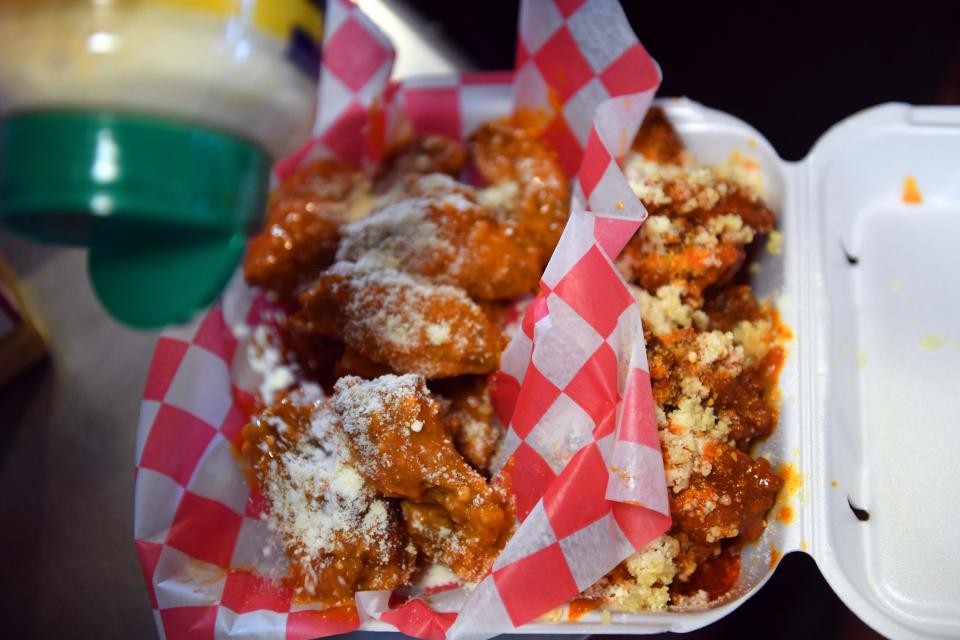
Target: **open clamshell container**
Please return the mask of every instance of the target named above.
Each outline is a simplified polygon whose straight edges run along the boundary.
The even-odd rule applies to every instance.
[[[765,584],[784,553],[809,552],[838,596],[869,625],[893,638],[960,637],[960,544],[953,492],[960,481],[955,459],[960,450],[952,429],[960,408],[960,256],[960,109],[885,105],[855,115],[828,131],[803,162],[784,162],[756,130],[738,119],[682,98],[661,103],[696,160],[708,163],[727,161],[735,150],[756,160],[763,176],[762,195],[776,213],[783,240],[780,252],[759,251],[759,271],[750,277],[758,296],[774,300],[793,335],[781,379],[781,420],[775,433],[755,449],[785,473],[787,481],[761,540],[743,547],[739,583],[722,601],[700,611],[626,614],[592,611],[576,621],[534,622],[518,629],[523,634],[636,634],[695,630],[726,616]],[[263,554],[258,518],[240,516],[250,495],[226,439],[205,425],[220,424],[224,434],[234,434],[246,421],[228,391],[234,387],[229,366],[237,344],[224,317],[247,317],[230,293],[244,288],[233,286],[223,300],[227,315],[215,309],[196,329],[171,331],[158,345],[145,396],[138,439],[135,535],[154,608],[168,638],[183,637],[205,624],[220,637],[311,637],[307,630],[288,625],[313,613],[260,599],[239,603],[246,613],[233,613],[228,590],[229,568]],[[359,627],[364,631],[393,631],[398,627],[370,617]],[[187,415],[186,429],[169,416]],[[508,110],[506,91],[495,107]]]
[[[781,380],[781,421],[774,434],[754,450],[787,474],[787,483],[760,541],[743,547],[740,581],[724,601],[706,610],[652,614],[613,614],[606,625],[595,610],[574,623],[525,625],[523,631],[555,633],[646,633],[694,630],[728,615],[767,581],[783,554],[799,550],[810,554],[835,592],[861,619],[883,634],[898,639],[960,636],[960,541],[953,492],[960,483],[960,444],[954,430],[960,410],[960,253],[960,109],[887,104],[855,114],[829,130],[802,162],[784,162],[758,131],[738,119],[684,98],[660,102],[697,162],[725,162],[735,150],[758,160],[763,178],[763,197],[778,214],[778,229],[783,235],[782,252],[760,251],[759,270],[751,279],[759,298],[772,297],[793,334]],[[904,201],[906,178],[914,178],[923,203]]]

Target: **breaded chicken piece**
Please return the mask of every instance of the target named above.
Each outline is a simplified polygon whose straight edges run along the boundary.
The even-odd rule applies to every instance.
[[[416,566],[416,553],[411,547],[396,503],[380,498],[359,473],[330,405],[318,388],[303,387],[283,397],[274,405],[261,411],[244,429],[241,450],[250,464],[257,486],[269,505],[268,523],[281,539],[290,563],[289,581],[297,598],[332,606],[351,605],[357,591],[393,589],[407,583]]]
[[[480,300],[501,300],[514,298],[535,289],[540,276],[539,252],[520,241],[512,226],[501,223],[494,212],[478,204],[473,193],[466,184],[434,196],[426,183],[446,183],[445,176],[432,174],[413,182],[408,189],[419,196],[400,200],[359,222],[344,226],[336,260],[355,262],[366,268],[391,268],[424,276],[434,282],[462,287],[471,297]]]
[[[333,406],[340,419],[350,447],[359,463],[358,470],[371,485],[384,496],[403,499],[402,508],[407,527],[413,541],[429,558],[447,565],[463,580],[477,581],[487,572],[509,536],[513,524],[506,493],[489,485],[457,452],[442,420],[440,405],[431,397],[422,377],[414,375],[389,375],[370,381],[348,376],[336,384]]]
[[[459,288],[435,284],[421,278],[390,269],[367,270],[352,263],[340,262],[318,278],[313,288],[300,296],[301,309],[289,318],[301,332],[340,337],[346,345],[372,362],[384,365],[395,371],[414,372],[430,379],[469,374],[487,374],[497,369],[503,340],[499,330],[488,319],[480,307]]]
[[[443,409],[443,419],[458,451],[478,471],[487,472],[503,433],[503,429],[494,415],[490,393],[486,377],[478,376],[466,376],[436,381],[430,385]]]
[[[683,283],[692,299],[701,299],[705,290],[726,284],[742,265],[746,255],[745,247],[758,235],[771,232],[774,220],[773,214],[755,194],[738,185],[717,179],[711,169],[704,167],[689,170],[650,164],[641,159],[634,159],[624,168],[630,183],[651,215],[624,249],[617,263],[625,277],[651,292],[670,283]]]
[[[751,186],[719,177],[712,167],[695,165],[687,158],[679,136],[661,109],[654,107],[648,113],[633,143],[634,154],[625,163],[624,172],[632,188],[647,209],[649,218],[627,245],[618,260],[618,265],[626,278],[652,293],[661,287],[676,284],[684,287],[689,302],[699,307],[705,291],[725,285],[744,263],[746,248],[756,236],[768,233],[773,229],[774,215],[758,196]]]
[[[734,243],[719,243],[708,246],[701,246],[693,243],[683,242],[671,245],[664,251],[651,251],[644,247],[642,236],[636,235],[626,246],[616,264],[626,279],[636,283],[647,291],[655,291],[661,287],[676,283],[682,284],[692,300],[700,300],[694,306],[701,304],[704,290],[712,286],[721,286],[729,281],[741,266],[745,258],[744,248]]]
[[[373,379],[393,372],[388,366],[374,362],[361,354],[355,349],[345,345],[334,365],[333,374],[335,379],[347,376],[357,376],[366,379]]]
[[[441,134],[432,134],[424,136],[417,136],[391,147],[381,162],[374,177],[374,190],[379,194],[389,191],[410,175],[422,175],[439,173],[454,177],[459,176],[465,166],[467,158],[466,150],[460,142]]]
[[[686,164],[689,160],[682,141],[661,107],[652,105],[648,110],[632,144],[632,150],[641,153],[647,160],[661,164],[681,166]]]
[[[372,202],[369,182],[361,171],[339,161],[324,159],[305,166],[284,181],[271,196],[265,228],[251,239],[244,264],[245,277],[249,283],[286,295],[293,294],[299,286],[311,280],[332,263],[339,239],[338,229],[342,224],[364,216]]]
[[[487,184],[502,190],[503,207],[505,219],[515,225],[524,240],[539,249],[541,265],[545,265],[557,244],[569,215],[570,197],[569,183],[553,150],[549,147],[532,131],[506,120],[486,123],[474,133],[470,141],[471,157],[478,171]]]
[[[675,530],[684,532],[696,542],[711,544],[722,539],[736,537],[742,534],[746,540],[754,541],[763,532],[763,517],[773,505],[783,482],[773,471],[766,458],[753,459],[748,455],[728,445],[720,444],[709,448],[707,453],[712,469],[708,476],[697,475],[685,491],[670,495]]]
[[[757,362],[750,362],[741,347],[734,342],[732,334],[719,331],[698,333],[691,329],[682,329],[665,336],[649,335],[647,346],[654,400],[668,414],[694,397],[704,404],[723,441],[739,446],[746,446],[750,441],[770,435],[779,419],[778,395],[775,388],[770,388],[771,362],[782,360],[781,347],[775,347]],[[671,455],[668,446],[664,460],[669,468]]]

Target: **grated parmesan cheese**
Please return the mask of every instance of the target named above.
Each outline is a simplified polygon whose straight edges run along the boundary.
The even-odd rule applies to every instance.
[[[438,587],[454,584],[460,584],[460,579],[447,566],[440,563],[432,563],[429,567],[423,574],[417,585],[423,589],[434,589]]]
[[[661,286],[656,290],[656,294],[652,295],[642,288],[631,286],[631,290],[640,307],[641,317],[645,328],[657,335],[666,335],[678,329],[691,327],[702,328],[706,326],[708,320],[705,313],[685,303],[682,298],[686,291],[686,287],[681,283]]]
[[[431,344],[436,345],[442,344],[448,341],[450,337],[450,326],[445,323],[435,323],[427,326],[427,337]]]
[[[690,611],[699,610],[709,607],[709,601],[708,593],[702,589],[691,595],[685,596],[679,596],[676,603],[670,608],[679,611]]]
[[[354,467],[336,416],[323,398],[322,391],[314,385],[305,385],[290,396],[297,403],[313,404],[313,411],[309,431],[288,442],[290,446],[275,453],[275,459],[267,465],[259,484],[271,508],[264,517],[270,529],[278,534],[306,574],[306,583],[299,588],[313,595],[317,586],[317,570],[336,562],[341,549],[362,540],[379,555],[381,563],[391,562],[391,548],[388,542],[389,514],[386,502],[375,494]],[[270,416],[274,425],[281,420],[276,416]],[[285,425],[278,433],[289,431],[289,425]]]
[[[477,192],[477,200],[479,204],[490,209],[501,211],[509,211],[515,207],[519,193],[519,187],[517,183],[512,181],[505,181],[482,189]]]
[[[278,345],[280,339],[265,325],[258,325],[249,337],[246,349],[246,356],[248,364],[258,380],[258,393],[266,405],[272,404],[278,393],[287,389],[295,382],[294,368],[285,363]]]
[[[629,582],[617,582],[607,583],[589,593],[604,597],[608,600],[610,609],[622,611],[662,611],[666,609],[670,599],[669,588],[676,574],[676,567],[674,561],[680,551],[680,543],[669,535],[662,535],[652,541],[642,550],[627,558],[625,565],[633,580]]]
[[[403,375],[384,375],[372,380],[366,381],[354,376],[345,376],[336,383],[333,405],[336,412],[342,419],[342,428],[359,454],[358,464],[371,475],[375,475],[378,466],[385,461],[376,444],[371,441],[368,433],[372,418],[383,413],[386,407],[399,404],[401,400],[418,393],[423,386],[423,380],[420,376],[412,374]],[[411,430],[418,432],[425,425],[421,422],[418,428],[414,429],[415,423],[410,425]]]
[[[353,293],[341,312],[346,319],[343,337],[348,344],[363,344],[372,340],[393,352],[387,357],[404,359],[408,366],[404,367],[429,377],[436,373],[432,367],[444,364],[423,355],[425,347],[447,345],[452,348],[447,355],[452,358],[465,354],[484,351],[486,342],[490,339],[486,317],[477,305],[458,287],[434,283],[426,278],[391,269],[370,269],[350,262],[338,262],[328,270],[328,274],[340,276]],[[457,326],[433,321],[443,306],[449,309],[458,307],[464,311],[456,316]],[[398,369],[391,360],[385,363]]]

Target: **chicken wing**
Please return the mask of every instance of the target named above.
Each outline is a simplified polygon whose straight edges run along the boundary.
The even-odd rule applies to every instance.
[[[457,452],[443,422],[439,404],[432,399],[423,379],[415,375],[387,375],[372,381],[351,377],[341,379],[336,385],[333,404],[355,457],[359,462],[358,470],[373,487],[385,496],[401,498],[405,521],[412,540],[425,555],[448,566],[465,581],[477,581],[486,573],[509,536],[513,523],[506,493],[489,485]]]
[[[411,174],[418,175],[437,173],[455,177],[461,173],[465,165],[467,157],[464,147],[457,140],[438,134],[418,136],[391,147],[379,166],[374,179],[375,191],[380,194],[389,191]]]
[[[340,162],[331,160],[319,160],[292,175],[272,194],[265,229],[251,239],[244,265],[246,280],[252,284],[286,295],[294,293],[299,286],[311,280],[333,261],[339,239],[339,225],[364,216],[373,200],[369,193],[369,182],[359,170]]]
[[[737,172],[720,172],[721,165],[714,167],[694,165],[688,158],[678,135],[661,109],[653,108],[648,113],[633,143],[634,155],[625,163],[624,172],[631,186],[646,207],[650,216],[621,254],[618,264],[625,277],[652,293],[660,287],[672,284],[683,285],[691,301],[700,306],[704,290],[725,285],[741,267],[746,257],[746,247],[759,235],[768,233],[773,229],[774,215],[758,196],[752,184],[744,184],[736,180]]]
[[[560,237],[569,214],[569,184],[554,151],[538,138],[535,132],[506,120],[484,124],[470,139],[471,157],[478,171],[487,184],[498,191],[506,219],[515,225],[525,241],[538,248],[542,266],[548,261]]]
[[[456,378],[434,381],[430,386],[442,406],[443,419],[458,451],[474,468],[483,473],[487,472],[503,432],[501,425],[494,415],[491,399],[486,377],[478,376],[465,376]]]
[[[763,458],[754,459],[733,447],[721,443],[709,449],[708,454],[712,470],[708,476],[699,475],[694,478],[689,488],[677,494],[671,494],[671,510],[677,530],[685,533],[698,542],[710,544],[741,535],[748,540],[755,540],[763,530],[762,518],[773,505],[783,482],[773,471],[768,461]]]
[[[352,347],[345,346],[335,362],[333,372],[334,378],[338,379],[345,376],[355,376],[367,379],[373,379],[393,372],[389,367],[372,361],[361,354]]]
[[[429,183],[444,183],[445,176],[430,174],[408,185],[408,192],[419,196],[400,200],[364,220],[343,227],[337,260],[355,262],[368,268],[392,268],[425,276],[434,282],[459,286],[475,299],[484,300],[511,299],[535,289],[540,276],[540,257],[536,249],[519,240],[512,225],[501,224],[494,212],[478,204],[472,191],[465,184],[442,192],[441,187],[431,188]]]
[[[648,160],[659,164],[680,166],[687,164],[689,160],[688,155],[680,138],[672,124],[667,118],[662,108],[653,105],[647,112],[635,138],[632,144],[632,150],[640,153]]]
[[[318,387],[304,386],[263,411],[243,430],[242,452],[249,460],[256,484],[269,505],[268,523],[280,536],[290,562],[289,580],[297,597],[329,606],[351,605],[356,591],[392,589],[407,583],[416,565],[416,553],[402,524],[398,507],[394,502],[380,498],[358,472],[338,425],[338,418]]]
[[[649,164],[639,156],[624,168],[631,185],[651,215],[627,245],[618,260],[618,265],[626,278],[651,291],[672,283],[682,283],[691,297],[699,299],[708,288],[721,286],[729,281],[743,263],[746,255],[745,247],[751,243],[757,235],[767,233],[773,229],[773,214],[759,198],[737,185],[717,179],[711,169],[704,167],[691,170]]]
[[[313,288],[300,296],[301,309],[290,318],[302,332],[340,336],[346,345],[373,362],[388,366],[394,371],[415,372],[429,378],[453,377],[457,375],[490,373],[498,367],[503,338],[478,305],[469,299],[461,289],[432,283],[424,279],[391,269],[367,270],[352,263],[339,262],[319,277]]]

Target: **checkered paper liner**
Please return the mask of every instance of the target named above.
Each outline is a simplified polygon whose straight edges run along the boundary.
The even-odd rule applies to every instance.
[[[630,29],[618,4],[612,0],[523,2],[516,74],[472,74],[388,84],[393,53],[387,41],[351,3],[329,2],[316,135],[301,151],[276,166],[280,178],[312,156],[335,155],[354,161],[377,158],[384,137],[409,129],[465,137],[483,121],[508,114],[513,106],[540,108],[550,116],[544,134],[575,181],[573,213],[541,282],[541,293],[527,309],[494,382],[494,405],[507,430],[505,438],[520,525],[489,574],[475,589],[450,588],[396,605],[388,592],[358,593],[356,612],[326,611],[293,602],[291,591],[276,577],[281,552],[262,518],[263,501],[248,485],[235,449],[252,407],[257,382],[233,328],[270,322],[270,305],[237,276],[219,303],[193,325],[168,331],[158,341],[143,397],[136,451],[135,537],[159,631],[165,638],[311,638],[364,628],[393,628],[420,638],[488,637],[517,628],[568,600],[670,527],[670,518],[638,307],[612,261],[647,216],[618,168],[659,83],[659,72]]]

